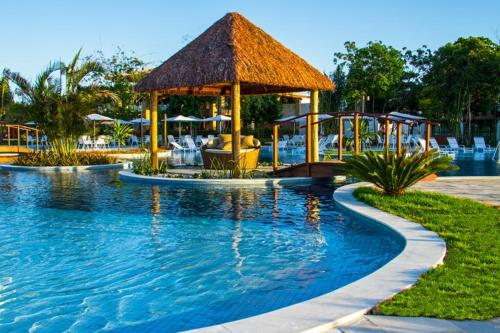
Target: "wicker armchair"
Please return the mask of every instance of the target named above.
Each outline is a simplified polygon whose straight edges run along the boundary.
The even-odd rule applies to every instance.
[[[232,155],[232,151],[214,148],[210,148],[206,145],[203,145],[200,150],[205,170],[206,169],[218,169],[233,170],[235,166]],[[242,149],[240,151],[239,170],[251,170],[257,168],[261,148],[261,144],[259,140],[255,139],[253,140],[254,148]],[[219,139],[215,139],[213,145],[217,145],[219,143]]]

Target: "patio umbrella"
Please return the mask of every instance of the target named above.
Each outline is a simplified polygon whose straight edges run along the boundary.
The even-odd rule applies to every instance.
[[[218,115],[213,117],[203,119],[203,121],[208,122],[212,121],[219,122],[219,132],[222,132],[221,128],[222,122],[232,121],[231,117],[223,115]]]
[[[188,123],[194,122],[198,122],[202,121],[202,119],[192,116],[187,117],[182,115],[178,115],[173,117],[167,118],[167,122],[180,122],[178,123],[186,122],[190,122]],[[179,131],[179,137],[181,137],[181,127],[180,125],[178,129]]]
[[[84,118],[88,121],[92,121],[93,123],[93,136],[95,140],[96,130],[96,126],[95,128],[96,122],[102,123],[111,122],[115,121],[114,120],[114,119],[95,113],[85,116],[87,117]]]

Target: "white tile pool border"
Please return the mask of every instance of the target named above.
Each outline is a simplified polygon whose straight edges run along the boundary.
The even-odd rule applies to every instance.
[[[51,173],[55,172],[66,173],[74,172],[91,171],[111,170],[122,169],[128,169],[131,163],[127,162],[125,163],[119,163],[103,165],[76,166],[63,166],[43,167],[21,166],[10,164],[0,164],[0,171],[19,171],[28,172]]]
[[[334,199],[339,205],[355,215],[370,219],[389,227],[404,237],[406,241],[405,247],[399,255],[378,270],[352,283],[327,294],[293,305],[256,316],[222,324],[189,331],[190,332],[236,332],[240,333],[253,332],[265,333],[286,332],[322,332],[339,325],[348,323],[360,317],[380,302],[389,298],[397,293],[414,285],[422,274],[432,268],[442,263],[446,252],[446,244],[439,236],[418,224],[374,208],[355,199],[352,192],[359,186],[367,185],[367,183],[358,183],[341,187],[334,192]]]
[[[321,181],[321,179],[316,179],[309,177],[294,177],[272,178],[231,179],[200,179],[178,178],[171,178],[156,176],[149,176],[137,175],[130,171],[119,171],[120,178],[125,181],[129,181],[145,183],[157,185],[171,185],[187,187],[210,186],[228,186],[239,187],[243,186],[248,187],[272,187],[284,185],[304,185],[313,184]]]

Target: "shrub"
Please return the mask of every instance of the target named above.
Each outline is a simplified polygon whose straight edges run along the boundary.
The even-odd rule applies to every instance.
[[[75,149],[76,145],[74,138],[64,138],[51,141],[51,150],[44,150],[22,155],[20,155],[14,163],[15,165],[24,166],[75,166],[98,165],[113,164],[119,162],[116,158],[102,153],[94,152],[80,152]]]
[[[151,163],[151,153],[146,150],[140,159],[133,161],[132,166],[132,171],[136,174],[149,176],[154,175],[161,174],[165,173],[168,168],[167,164],[163,160],[159,164],[159,169],[153,169]]]
[[[406,189],[426,177],[439,172],[457,169],[457,167],[451,164],[453,158],[449,157],[438,156],[437,152],[433,150],[422,153],[415,151],[410,154],[404,149],[399,157],[395,152],[385,151],[382,153],[377,153],[369,151],[359,155],[354,155],[351,159],[346,162],[345,167],[347,174],[368,182],[372,183],[383,190],[385,194],[394,195],[400,195],[404,193]]]

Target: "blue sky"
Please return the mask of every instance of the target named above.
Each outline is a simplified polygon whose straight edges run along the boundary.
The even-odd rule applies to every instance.
[[[0,53],[0,70],[6,67],[32,78],[52,60],[68,61],[81,46],[86,54],[99,50],[110,56],[118,46],[129,51],[133,50],[139,56],[155,66],[169,57],[226,13],[232,11],[239,12],[322,71],[330,72],[333,68],[333,52],[342,51],[344,41],[351,40],[363,46],[369,40],[379,40],[399,48],[403,47],[416,48],[424,44],[432,48],[436,48],[461,36],[484,36],[497,40],[500,36],[500,0],[413,0],[343,1],[245,0],[180,1],[82,0],[78,1],[32,0],[2,1],[0,8],[0,29],[2,33]]]

